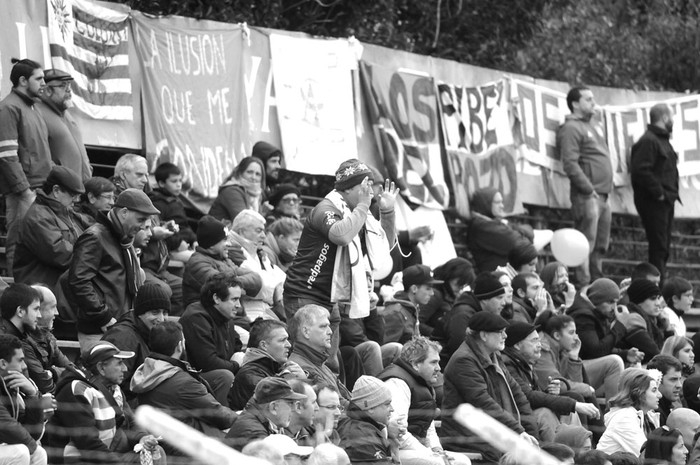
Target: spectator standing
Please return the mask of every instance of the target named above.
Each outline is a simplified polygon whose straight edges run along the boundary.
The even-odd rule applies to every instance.
[[[388,241],[388,248],[393,247],[396,241],[394,204],[399,190],[387,179],[381,190],[378,202],[381,220],[379,226],[369,212],[369,206],[374,195],[371,178],[373,174],[368,166],[356,159],[343,161],[336,172],[335,189],[316,205],[306,220],[295,260],[288,269],[284,289],[284,305],[287,321],[291,319],[299,308],[307,304],[319,305],[329,311],[333,342],[330,354],[331,364],[335,366],[339,340],[339,329],[341,309],[352,318],[361,318],[369,315],[371,305],[369,292],[373,287],[371,276],[371,253],[368,249],[366,232],[369,227],[378,238]],[[350,248],[361,253],[357,260],[350,261]]]
[[[666,263],[670,255],[671,235],[675,202],[680,201],[679,188],[678,156],[670,142],[673,126],[673,112],[667,104],[655,104],[649,112],[650,121],[644,134],[632,147],[631,152],[630,170],[635,206],[645,229],[648,242],[648,252],[649,262],[657,267],[661,275],[662,281],[666,279]]]
[[[291,346],[286,325],[280,321],[258,319],[253,324],[250,331],[248,345],[240,368],[234,379],[231,394],[231,407],[236,410],[242,410],[253,394],[255,387],[263,378],[278,376],[287,379],[306,379],[306,373],[294,362],[289,361]]]
[[[567,93],[567,106],[571,112],[557,131],[556,146],[565,171],[570,181],[570,195],[575,228],[582,232],[588,240],[590,248],[589,260],[577,270],[577,280],[580,285],[589,284],[591,280],[602,277],[602,257],[609,247],[611,219],[611,209],[608,197],[613,188],[613,176],[609,153],[601,123],[595,119],[596,105],[592,91],[586,87],[576,86]]]
[[[73,366],[72,362],[66,357],[58,346],[56,338],[52,333],[53,325],[55,318],[58,314],[56,297],[50,289],[41,285],[35,285],[31,287],[40,293],[40,315],[37,320],[37,326],[35,330],[30,330],[28,336],[23,342],[25,354],[33,354],[25,359],[29,375],[42,393],[54,393],[56,383],[61,373],[67,368]]]
[[[44,120],[48,130],[48,141],[52,159],[54,163],[70,169],[78,175],[82,183],[91,178],[93,170],[89,160],[80,129],[68,110],[72,105],[72,93],[71,86],[74,80],[70,74],[58,69],[50,69],[45,71],[44,78],[46,85],[40,96],[40,101],[36,106]]]
[[[240,317],[241,307],[240,299],[243,291],[240,282],[231,274],[219,273],[208,279],[202,288],[200,302],[189,305],[181,319],[186,341],[187,358],[195,368],[204,371],[203,375],[211,385],[217,399],[223,405],[229,405],[228,397],[234,378],[240,367],[233,354],[240,353],[242,346],[240,338],[234,327],[234,319]]]
[[[6,244],[6,262],[12,264],[14,260],[14,248],[19,235],[18,223],[24,216],[35,199],[35,189],[41,186],[46,179],[52,166],[46,123],[35,108],[36,99],[40,96],[45,86],[44,73],[40,64],[30,59],[17,60],[13,59],[13,67],[10,73],[10,80],[13,86],[11,91],[0,103],[0,192],[5,198],[7,235]]]
[[[101,341],[89,350],[84,360],[90,371],[88,378],[75,369],[66,370],[58,384],[56,397],[58,404],[56,418],[59,425],[63,427],[67,435],[67,443],[64,449],[64,458],[84,464],[109,464],[140,463],[140,456],[134,452],[134,446],[139,444],[148,451],[160,453],[161,459],[154,459],[154,464],[166,464],[166,458],[156,438],[137,427],[130,407],[119,387],[122,381],[125,368],[123,360],[134,356],[133,352],[121,351],[109,342]]]
[[[231,447],[240,450],[248,443],[256,439],[262,439],[273,434],[283,434],[290,422],[293,408],[297,402],[307,400],[305,395],[294,392],[286,380],[274,377],[265,378],[256,386],[253,396],[244,409],[234,422],[226,436],[225,443]]]
[[[388,428],[391,414],[393,410],[391,392],[383,382],[374,377],[363,375],[356,381],[346,416],[339,421],[338,432],[341,439],[339,446],[345,450],[353,463],[361,463],[370,462],[380,465],[396,464],[400,463],[396,431]]]
[[[23,465],[47,465],[47,452],[37,443],[43,432],[43,417],[38,390],[31,381],[22,374],[26,369],[21,341],[14,336],[7,334],[0,334],[0,425],[0,455],[2,463],[10,465],[18,464]]]
[[[105,214],[113,207],[116,196],[115,192],[116,188],[112,182],[105,178],[101,177],[93,177],[83,183],[85,191],[81,196],[80,202],[74,205],[74,210],[92,218],[93,222],[96,221],[99,211]]]
[[[151,351],[149,344],[149,334],[152,328],[164,322],[170,311],[170,302],[168,293],[157,283],[146,283],[139,288],[134,300],[133,309],[121,316],[117,322],[107,330],[101,339],[111,343],[121,350],[134,353],[135,356],[124,360],[126,369],[121,387],[129,399],[134,397],[130,388],[130,381],[136,369],[140,366]]]
[[[460,404],[467,402],[482,410],[532,444],[538,444],[536,423],[529,403],[517,382],[509,373],[497,354],[505,348],[506,332],[509,323],[498,315],[488,312],[478,312],[469,322],[469,330],[463,342],[450,359],[445,370],[444,383],[445,393],[441,411],[442,421],[440,436],[443,446],[457,452],[468,451],[481,453],[486,460],[497,460],[501,454],[492,446],[452,418],[455,410]]]
[[[78,309],[77,331],[82,352],[86,351],[97,342],[110,326],[116,323],[117,319],[130,310],[139,286],[144,282],[144,274],[140,267],[133,244],[135,235],[143,228],[150,215],[159,213],[144,192],[136,189],[127,189],[120,194],[114,206],[107,215],[101,214],[96,224],[89,227],[78,239],[75,245],[68,276],[68,289]]]
[[[152,350],[142,365],[138,367],[131,380],[131,389],[138,397],[138,405],[149,405],[165,411],[174,418],[211,437],[224,438],[223,431],[231,426],[236,416],[234,412],[217,401],[205,379],[186,362],[182,359],[185,354],[185,341],[181,325],[176,322],[167,321],[153,328],[150,333],[148,343]],[[175,447],[168,447],[167,451],[169,455],[182,455]]]
[[[75,243],[80,235],[89,227],[91,222],[89,218],[75,212],[72,207],[76,197],[85,191],[78,175],[68,168],[61,166],[53,166],[42,188],[36,190],[36,199],[27,211],[19,226],[20,237],[17,241],[14,258],[13,271],[16,282],[28,283],[41,282],[53,288],[57,285],[60,275],[68,269],[71,262]]]

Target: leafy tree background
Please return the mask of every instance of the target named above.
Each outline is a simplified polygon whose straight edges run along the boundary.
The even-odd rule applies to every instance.
[[[353,35],[360,41],[471,64],[571,83],[654,90],[694,91],[699,85],[700,5],[694,0],[358,0],[113,0],[149,14],[164,15],[174,14],[227,22],[245,22],[249,25],[302,32],[320,36],[345,37]]]

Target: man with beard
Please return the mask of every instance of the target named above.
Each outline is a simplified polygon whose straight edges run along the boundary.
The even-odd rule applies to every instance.
[[[40,64],[30,59],[19,60],[13,59],[13,67],[10,74],[10,80],[13,86],[11,92],[0,103],[0,194],[5,195],[7,236],[6,243],[6,263],[13,264],[14,247],[18,237],[18,223],[35,200],[35,190],[46,180],[52,165],[46,124],[33,105],[45,86],[44,73]]]
[[[662,396],[658,405],[659,421],[661,426],[666,425],[668,417],[673,410],[682,407],[680,397],[682,386],[682,367],[680,361],[673,356],[660,354],[652,358],[647,365],[647,369],[658,369],[663,375],[660,383],[658,389]]]
[[[648,260],[660,270],[662,280],[665,279],[666,265],[670,251],[671,230],[673,222],[675,201],[680,201],[679,190],[678,156],[670,142],[673,125],[673,113],[669,105],[661,103],[652,107],[650,111],[650,122],[645,133],[632,147],[630,168],[632,185],[634,192],[634,202],[645,230],[649,245]]]
[[[137,290],[144,281],[144,274],[140,267],[133,244],[134,238],[138,231],[143,229],[150,216],[159,213],[145,193],[137,189],[126,189],[118,197],[113,208],[106,215],[100,214],[96,223],[89,228],[77,239],[68,275],[68,287],[78,308],[77,328],[79,341],[83,352],[99,341],[103,333],[123,315],[131,309]]]
[[[72,93],[71,86],[74,80],[70,74],[57,69],[48,69],[43,76],[46,84],[37,107],[47,126],[49,146],[53,163],[69,168],[79,175],[83,182],[91,178],[92,170],[80,130],[76,122],[67,110],[72,106]]]

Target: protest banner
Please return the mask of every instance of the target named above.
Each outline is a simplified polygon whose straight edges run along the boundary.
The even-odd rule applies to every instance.
[[[360,73],[364,101],[373,129],[375,142],[382,161],[391,179],[395,181],[405,197],[414,204],[441,210],[449,205],[449,193],[445,180],[440,148],[437,94],[433,79],[426,75],[408,70],[387,68],[361,60]]]
[[[52,67],[69,73],[74,79],[71,83],[73,103],[86,114],[96,119],[133,120],[132,89],[129,68],[129,9],[121,4],[119,10],[103,7],[94,2],[86,0],[46,0],[48,11],[48,33]]]
[[[353,105],[351,71],[357,67],[357,59],[351,43],[346,40],[319,40],[271,34],[270,39],[270,52],[282,143],[287,169],[314,174],[333,175],[341,161],[357,157],[357,151]]]
[[[165,161],[173,162],[184,170],[184,177],[191,185],[193,192],[209,198],[215,197],[220,183],[247,153],[248,120],[244,95],[241,59],[245,40],[241,26],[179,17],[151,18],[134,11],[133,24],[138,54],[143,67],[143,104],[146,144],[150,169]]]

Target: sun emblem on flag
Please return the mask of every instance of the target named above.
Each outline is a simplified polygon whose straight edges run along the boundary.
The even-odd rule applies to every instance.
[[[66,36],[69,32],[71,20],[71,14],[69,10],[70,6],[66,0],[51,0],[51,4],[54,16],[54,19],[60,31],[62,37],[65,42]]]

